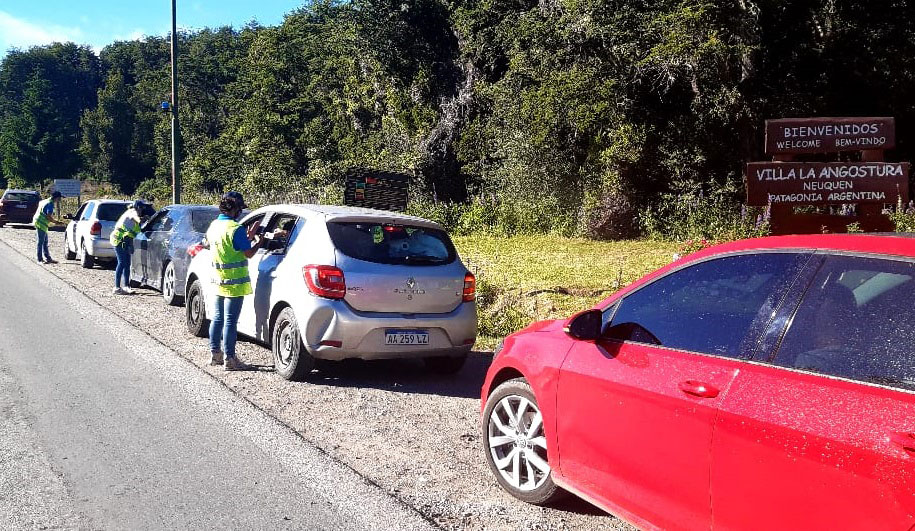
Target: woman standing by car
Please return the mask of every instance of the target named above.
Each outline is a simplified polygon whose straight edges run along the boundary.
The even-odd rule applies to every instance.
[[[115,286],[112,294],[119,295],[132,294],[133,290],[129,286],[129,279],[131,256],[133,252],[133,239],[140,233],[141,216],[145,205],[141,200],[136,200],[124,212],[117,221],[110,235],[110,241],[115,250],[117,262],[115,270]],[[121,287],[122,277],[124,285]]]
[[[253,257],[263,242],[263,237],[257,234],[260,225],[255,224],[247,232],[238,221],[246,205],[241,194],[237,192],[228,192],[220,200],[220,216],[212,222],[206,234],[206,243],[211,250],[214,270],[213,278],[216,285],[213,316],[209,331],[211,358],[211,365],[224,365],[226,371],[249,370],[249,366],[237,359],[235,349],[237,334],[237,324],[245,296],[253,293],[248,270],[248,258]]]

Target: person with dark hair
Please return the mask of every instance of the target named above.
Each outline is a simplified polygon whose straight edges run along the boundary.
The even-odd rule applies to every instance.
[[[263,237],[258,234],[259,224],[254,224],[247,232],[238,220],[246,206],[240,192],[228,192],[220,200],[220,216],[212,222],[206,233],[206,242],[211,252],[214,270],[213,280],[216,285],[216,294],[212,302],[213,309],[209,332],[211,358],[210,365],[224,365],[226,371],[251,370],[250,366],[240,361],[236,356],[235,348],[237,335],[237,325],[245,296],[253,293],[248,268],[248,259],[253,257],[263,242]]]
[[[52,193],[50,198],[42,200],[38,205],[33,220],[33,225],[35,229],[37,237],[37,262],[42,263],[53,264],[57,262],[52,259],[49,252],[48,243],[48,231],[50,223],[57,224],[63,223],[54,216],[55,201],[59,200],[62,196],[61,191],[55,190]]]
[[[129,281],[131,258],[133,251],[133,240],[139,234],[142,218],[146,210],[144,201],[137,200],[132,203],[118,219],[110,235],[110,241],[115,250],[117,262],[115,270],[115,286],[112,294],[118,295],[131,294],[135,292],[129,287]],[[120,286],[123,278],[123,288]]]

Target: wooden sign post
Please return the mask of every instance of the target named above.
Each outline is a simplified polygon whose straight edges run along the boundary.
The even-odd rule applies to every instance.
[[[747,192],[747,206],[770,206],[772,234],[846,232],[849,224],[856,223],[865,231],[890,231],[894,228],[890,219],[882,213],[885,206],[908,202],[910,164],[885,162],[884,151],[895,147],[895,123],[893,118],[881,117],[858,118],[811,118],[766,120],[766,153],[773,157],[773,162],[751,162],[746,165],[745,181]],[[831,162],[814,159],[826,158],[827,154],[843,154],[831,157]]]

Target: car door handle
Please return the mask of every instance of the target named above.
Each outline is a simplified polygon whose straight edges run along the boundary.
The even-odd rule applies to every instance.
[[[915,452],[915,434],[911,433],[897,432],[892,432],[890,435],[890,440],[895,444],[910,452]]]
[[[679,383],[679,389],[683,392],[690,395],[703,398],[713,398],[718,396],[719,390],[712,386],[703,382],[692,380],[688,380]]]

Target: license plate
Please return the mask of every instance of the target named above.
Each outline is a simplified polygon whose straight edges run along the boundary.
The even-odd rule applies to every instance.
[[[16,208],[24,209],[27,208],[27,205],[16,205]]]
[[[427,331],[423,330],[386,330],[385,335],[385,345],[429,345],[429,335]]]

